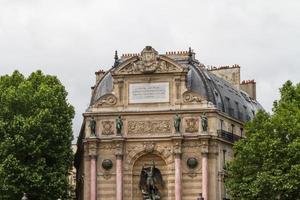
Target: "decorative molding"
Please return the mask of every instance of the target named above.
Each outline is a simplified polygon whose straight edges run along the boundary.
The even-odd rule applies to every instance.
[[[115,144],[111,143],[100,143],[99,148],[99,149],[110,150],[115,149],[115,147],[116,149]]]
[[[201,153],[204,154],[208,154],[209,150],[209,142],[204,140],[204,141],[201,142]]]
[[[126,157],[124,160],[124,166],[125,170],[130,170],[133,166],[134,161],[137,159],[141,156],[150,153],[155,154],[161,156],[164,161],[168,164],[173,161],[169,158],[172,156],[173,149],[171,148],[173,147],[168,144],[162,144],[151,142],[146,142],[142,143],[138,143],[126,144],[126,153],[124,154]],[[153,152],[152,150],[153,147]]]
[[[97,143],[95,142],[89,142],[88,146],[88,150],[89,156],[97,156]]]
[[[197,147],[200,148],[201,146],[201,145],[200,141],[195,140],[193,141],[184,141],[182,145],[182,147],[187,148],[193,148]]]
[[[121,141],[116,141],[115,148],[115,155],[118,156],[122,156],[123,154],[123,142]]]
[[[155,147],[155,143],[153,142],[144,142],[143,147],[144,147],[144,151],[148,153],[152,153],[153,152]]]
[[[146,46],[142,51],[140,56],[137,56],[137,60],[133,61],[116,71],[116,74],[140,74],[159,73],[178,72],[182,72],[184,68],[180,68],[164,60],[159,56],[157,51],[150,46]]]
[[[96,101],[95,107],[96,105],[96,107],[105,106],[112,106],[116,104],[117,102],[117,97],[115,95],[111,94],[106,94],[102,96]]]
[[[192,133],[198,132],[199,128],[199,119],[197,118],[187,118],[186,120],[185,118],[186,125],[185,132]]]
[[[110,171],[104,171],[103,173],[103,177],[105,180],[109,180],[110,179],[112,175],[111,175]]]
[[[182,145],[181,140],[176,140],[175,142],[174,140],[173,147],[173,152],[176,156],[177,155],[182,153]]]
[[[184,104],[185,103],[201,103],[202,101],[206,101],[206,99],[195,93],[190,91],[185,91],[187,92],[184,92],[182,96]]]
[[[190,169],[187,174],[189,177],[193,178],[197,176],[197,174],[194,169]]]
[[[114,127],[114,122],[112,121],[103,121],[101,122],[102,126],[102,135],[113,135],[114,133],[114,129],[113,131]]]
[[[145,121],[128,121],[128,134],[134,134],[134,135],[138,134],[142,135],[143,134],[160,134],[162,133],[166,134],[171,133],[171,121],[169,120],[149,120]]]

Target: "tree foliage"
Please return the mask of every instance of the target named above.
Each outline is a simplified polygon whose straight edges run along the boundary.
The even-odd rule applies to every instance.
[[[228,176],[225,182],[228,191],[232,199],[245,200],[264,200],[268,199],[295,200],[300,199],[300,83],[294,86],[291,81],[287,81],[280,90],[281,98],[279,101],[275,101],[273,107],[273,114],[269,114],[263,111],[259,112],[253,120],[246,125],[246,132],[247,138],[240,141],[234,144],[234,150],[235,158],[228,166]]]
[[[0,77],[0,177],[0,199],[21,199],[23,191],[27,193],[30,200],[52,200],[60,197],[64,199],[68,198],[68,173],[72,163],[72,152],[71,148],[72,134],[72,121],[74,114],[74,109],[67,101],[67,93],[64,87],[55,76],[45,75],[40,71],[35,72],[26,78],[16,70],[12,75],[7,75]]]

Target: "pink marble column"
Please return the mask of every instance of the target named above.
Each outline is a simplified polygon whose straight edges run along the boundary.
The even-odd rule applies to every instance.
[[[123,159],[122,155],[117,155],[116,158],[116,200],[122,200],[123,198]]]
[[[202,153],[202,193],[204,200],[208,200],[208,153]]]
[[[90,156],[90,200],[96,200],[97,196],[96,195],[97,179],[97,174],[96,169],[97,171],[96,164],[96,156],[92,155],[94,156]]]
[[[181,192],[181,155],[179,154],[175,154],[175,200],[181,200],[181,195],[182,197]]]

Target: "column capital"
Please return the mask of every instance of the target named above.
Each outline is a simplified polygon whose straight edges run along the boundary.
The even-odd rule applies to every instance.
[[[209,152],[209,140],[207,139],[203,139],[205,140],[201,140],[201,153],[204,154],[208,154]]]
[[[114,154],[116,155],[116,159],[123,159],[123,154]]]
[[[98,146],[97,148],[98,144],[97,146],[97,141],[88,141],[88,155],[91,157],[97,157],[97,150]]]
[[[180,140],[173,140],[173,153],[176,155],[174,156],[181,155],[182,151],[182,139],[178,139]]]
[[[117,139],[119,140],[115,140],[115,154],[118,158],[118,156],[123,156],[124,152],[123,148],[124,144],[124,140],[122,139]]]

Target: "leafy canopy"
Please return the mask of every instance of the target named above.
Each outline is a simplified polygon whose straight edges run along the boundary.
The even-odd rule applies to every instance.
[[[280,90],[281,98],[279,101],[275,101],[273,107],[273,114],[271,115],[263,111],[259,112],[253,120],[246,125],[246,130],[247,138],[240,141],[234,144],[235,159],[228,165],[228,176],[225,182],[228,191],[232,199],[245,200],[264,200],[268,199],[295,200],[300,199],[300,83],[294,86],[291,81],[287,81]]]
[[[40,71],[34,72],[27,78],[17,71],[11,75],[7,75],[0,77],[0,175],[0,199],[21,199],[23,191],[27,193],[30,200],[50,200],[61,198],[65,199],[68,198],[68,173],[71,166],[73,157],[71,148],[72,134],[72,120],[74,116],[74,108],[67,101],[67,93],[64,87],[55,76],[45,75]]]

